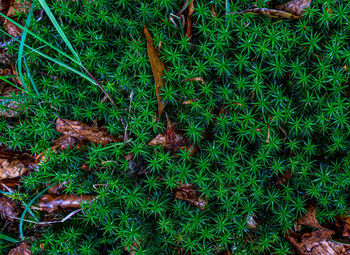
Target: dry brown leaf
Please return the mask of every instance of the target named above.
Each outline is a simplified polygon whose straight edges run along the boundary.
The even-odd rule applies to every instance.
[[[310,233],[303,234],[299,242],[299,240],[295,235],[291,234],[287,237],[298,253],[298,254],[305,255],[337,255],[346,254],[346,251],[344,245],[334,242],[330,240],[331,237],[334,233],[334,231],[325,229],[318,229],[320,230],[313,231],[310,235]]]
[[[48,193],[54,195],[60,195],[62,191],[66,189],[68,182],[64,181],[64,182],[57,184],[48,189]]]
[[[21,176],[26,172],[34,168],[35,168],[34,160],[31,157],[24,153],[23,154],[11,152],[12,151],[6,151],[4,152],[0,152],[0,180],[7,179],[12,179]]]
[[[17,203],[14,201],[5,196],[1,196],[3,197],[0,197],[0,216],[3,218],[7,218],[9,221],[14,222],[14,221],[13,217],[17,217],[19,215],[20,211],[18,207],[17,208]]]
[[[165,105],[163,101],[162,102],[163,98],[161,95],[161,88],[163,88],[165,84],[165,82],[163,78],[161,78],[165,75],[164,71],[165,67],[164,63],[160,60],[160,56],[159,52],[153,45],[153,40],[149,32],[145,26],[144,27],[144,33],[146,37],[147,41],[147,48],[148,56],[150,61],[152,72],[154,77],[156,94],[158,103],[158,117],[160,118],[164,109]]]
[[[300,231],[302,225],[311,227],[319,229],[322,229],[322,227],[318,222],[316,218],[316,208],[315,206],[311,206],[310,208],[309,206],[308,212],[300,218],[298,218],[296,227],[296,231]]]
[[[19,181],[17,180],[11,179],[7,179],[5,180],[0,180],[0,190],[3,191],[7,192],[12,193],[17,189],[19,185]]]
[[[16,14],[17,13],[22,12],[27,14],[29,11],[31,7],[31,3],[27,0],[12,0],[10,4],[10,6],[8,12],[7,11],[7,16],[13,18]],[[23,30],[15,25],[11,22],[9,20],[5,19],[4,23],[4,27],[5,31],[14,37],[18,37],[19,36],[22,34]]]
[[[202,210],[204,210],[207,204],[205,197],[201,196],[201,193],[191,184],[182,184],[176,188],[175,191],[175,198],[187,201],[194,205],[198,207]]]
[[[10,98],[8,99],[0,99],[0,104],[4,106],[5,107],[0,109],[0,116],[7,117],[12,118],[10,117],[15,117],[22,113],[23,111],[22,106],[23,102],[22,101],[17,99],[15,100],[11,100],[11,97],[18,94],[18,89],[12,86],[8,85],[3,90],[1,96]]]
[[[185,79],[182,81],[198,81],[202,83],[203,86],[205,83],[204,79],[202,78],[204,77],[195,77],[193,78]]]
[[[127,247],[124,247],[124,251],[129,252],[129,255],[133,255],[137,254],[135,253],[139,247],[141,242],[139,240],[135,241],[132,243],[133,244]]]
[[[72,208],[76,209],[81,207],[81,203],[86,201],[90,202],[93,200],[94,196],[90,195],[84,195],[80,196],[68,195],[57,196],[57,195],[48,194],[41,197],[38,207],[33,207],[33,209],[35,209],[49,213],[56,211],[61,208],[61,209],[65,209],[67,208],[72,209]]]
[[[8,255],[32,255],[32,253],[30,249],[30,246],[29,245],[25,243],[21,243],[18,247],[14,248],[9,251]]]
[[[283,11],[297,16],[301,16],[303,12],[304,9],[309,8],[310,5],[312,0],[293,0],[277,6],[276,5],[275,9]]]
[[[214,5],[211,5],[211,13],[212,17],[216,17],[217,15],[217,13],[215,11]]]
[[[186,21],[186,37],[189,38],[189,41],[192,42],[192,30],[193,24],[191,20],[192,15],[194,12],[194,0],[191,0],[191,1],[188,8],[188,13]]]
[[[192,103],[197,101],[200,99],[191,99],[193,100],[188,100],[183,102],[183,104],[188,105],[188,104],[192,104]]]
[[[239,12],[237,13],[249,13],[256,14],[273,18],[292,19],[297,19],[301,18],[301,16],[305,8],[308,8],[311,4],[311,0],[293,0],[286,3],[277,6],[273,9],[263,8],[253,8]],[[226,13],[229,14],[237,14],[235,13]]]
[[[341,234],[345,237],[349,237],[350,236],[349,231],[350,233],[350,217],[342,217],[341,219],[343,223],[343,234]]]
[[[64,119],[59,118],[56,122],[56,130],[68,136],[76,138],[79,140],[88,140],[94,143],[99,144],[105,145],[109,143],[117,142],[121,142],[121,139],[110,136],[109,132],[103,127],[98,128],[96,125],[92,126],[79,121],[75,121]]]

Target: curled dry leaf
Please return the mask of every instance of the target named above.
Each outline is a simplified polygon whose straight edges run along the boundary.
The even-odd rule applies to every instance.
[[[193,78],[185,79],[182,81],[198,81],[202,83],[203,86],[205,83],[204,79],[202,78],[204,77],[195,77]]]
[[[202,210],[204,210],[207,204],[205,197],[201,196],[202,194],[191,184],[182,184],[176,188],[175,191],[175,198],[187,201],[194,205],[198,207]]]
[[[25,243],[20,243],[20,245],[18,247],[14,248],[9,251],[8,255],[32,255],[32,253],[29,245]]]
[[[319,229],[322,229],[322,227],[318,222],[316,218],[316,208],[315,206],[311,206],[310,208],[309,206],[307,213],[297,220],[296,231],[300,231],[302,225],[311,227]]]
[[[89,195],[76,196],[72,195],[65,195],[59,196],[50,194],[48,195],[44,195],[40,200],[38,207],[32,207],[35,209],[49,213],[56,211],[61,208],[62,209],[77,209],[81,207],[81,203],[86,201],[91,202],[95,196]]]
[[[26,154],[21,154],[8,151],[6,152],[0,152],[0,180],[7,179],[12,179],[21,176],[28,171],[34,168],[35,168],[34,160]]]
[[[158,103],[158,117],[160,118],[162,114],[165,104],[162,100],[164,99],[161,95],[161,88],[163,88],[165,84],[165,82],[163,78],[161,78],[165,75],[164,71],[165,67],[164,63],[160,60],[160,54],[158,50],[153,46],[153,40],[149,32],[145,26],[144,27],[144,33],[146,37],[147,41],[147,48],[148,56],[150,61],[152,72],[154,77],[156,94],[157,99]]]
[[[311,4],[311,0],[293,0],[288,2],[274,7],[274,9],[262,8],[254,8],[248,9],[237,13],[249,13],[256,14],[273,18],[292,19],[297,19],[301,18],[301,16],[305,8],[308,8]],[[235,13],[226,13],[229,14],[237,14]]]
[[[298,254],[305,255],[322,255],[326,254],[333,255],[346,254],[345,248],[343,244],[336,243],[330,240],[331,237],[334,233],[334,231],[325,229],[319,229],[310,233],[306,233],[300,237],[300,242],[296,235],[291,234],[287,237],[288,239],[296,250]]]
[[[78,121],[74,121],[65,119],[58,118],[56,122],[56,130],[68,136],[76,138],[79,140],[88,140],[94,143],[99,144],[105,145],[109,143],[118,142],[122,140],[111,136],[107,130],[103,127],[98,128],[96,125],[91,126],[82,122]]]
[[[18,217],[18,216],[20,212],[19,208],[17,207],[17,203],[13,201],[7,197],[6,196],[2,196],[1,198],[0,196],[0,216],[3,218],[5,218],[12,222],[14,221],[13,218],[14,217]]]

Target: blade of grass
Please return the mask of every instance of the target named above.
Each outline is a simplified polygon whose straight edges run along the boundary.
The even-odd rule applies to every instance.
[[[25,85],[22,69],[22,59],[24,47],[25,40],[27,35],[27,31],[23,31],[21,40],[19,48],[18,57],[18,72],[20,76],[21,81],[25,89],[27,89],[26,84]],[[33,14],[34,6],[33,4],[26,20],[25,27],[27,28],[29,27]]]
[[[19,241],[11,237],[4,234],[0,233],[0,239],[1,239],[5,240],[9,242],[16,243]]]
[[[55,183],[53,183],[46,188],[40,192],[28,203],[23,212],[21,217],[19,227],[20,233],[20,237],[23,241],[24,237],[23,232],[23,226],[24,218],[27,212],[30,208],[30,207],[35,201],[38,198],[45,192],[49,189],[55,185],[57,184]]]
[[[77,61],[81,64],[81,61],[77,53],[66,36],[50,9],[45,0],[39,0],[39,2],[48,16],[54,26],[63,40],[74,56]]]
[[[23,55],[23,60],[26,68],[27,74],[32,84],[35,91],[38,96],[39,98],[40,96],[40,95],[38,91],[34,81],[31,75],[30,71],[28,67],[27,62],[24,56]]]
[[[73,58],[55,46],[45,40],[29,30],[30,29],[26,28],[12,19],[0,12],[0,16],[5,17],[3,18],[7,19],[20,28],[24,31],[31,35],[35,38],[42,42],[46,45],[50,47],[51,49],[55,50],[72,61],[80,65],[82,64],[74,58]],[[1,29],[1,33],[2,32],[8,35],[8,33],[7,33]],[[18,39],[11,36],[11,37],[17,41],[19,41]]]

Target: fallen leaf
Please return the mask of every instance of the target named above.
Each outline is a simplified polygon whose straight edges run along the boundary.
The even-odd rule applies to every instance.
[[[283,11],[297,16],[301,16],[303,12],[304,9],[309,8],[310,5],[312,0],[293,0],[277,6],[276,5],[275,9]]]
[[[6,179],[4,180],[0,180],[0,190],[3,191],[7,192],[12,193],[17,189],[19,185],[19,181],[18,180],[10,179]]]
[[[217,15],[217,13],[215,11],[214,5],[211,5],[211,13],[212,17],[216,17]]]
[[[343,223],[343,231],[342,235],[345,237],[349,237],[350,236],[349,231],[350,233],[350,217],[342,217],[342,219],[341,219]]]
[[[315,206],[311,206],[310,208],[309,206],[307,213],[300,218],[297,219],[296,231],[300,231],[302,225],[311,227],[319,229],[322,229],[322,227],[318,222],[316,218],[316,208]]]
[[[20,243],[20,245],[18,247],[14,248],[9,251],[8,255],[32,255],[32,253],[30,249],[30,246],[28,244],[24,243]]]
[[[12,0],[8,11],[6,15],[9,17],[14,18],[12,17],[16,15],[16,13],[22,12],[27,14],[29,11],[31,7],[31,3],[27,0]],[[22,34],[23,30],[15,25],[11,22],[9,20],[5,19],[4,23],[4,27],[5,31],[14,37],[18,37]],[[20,23],[18,20],[16,21]]]
[[[204,77],[195,77],[193,78],[185,79],[182,81],[198,81],[202,83],[203,86],[205,83],[204,79],[202,78]]]
[[[343,244],[337,243],[330,240],[331,237],[334,233],[334,231],[325,229],[320,229],[310,233],[306,233],[302,235],[299,241],[296,235],[290,234],[287,238],[299,254],[304,255],[337,255],[346,254],[345,248]]]
[[[124,247],[124,251],[129,252],[130,255],[135,255],[137,250],[140,246],[140,242],[141,243],[139,240],[135,241],[132,243],[133,244],[127,247]]]
[[[188,13],[186,21],[186,37],[189,38],[189,41],[192,42],[192,29],[193,25],[191,19],[192,15],[194,12],[194,0],[191,0],[191,1],[188,8]]]
[[[12,1],[8,0],[1,0],[0,3],[0,11],[7,9],[10,7],[10,2]]]
[[[158,103],[158,117],[160,118],[162,114],[165,104],[162,100],[164,99],[161,95],[161,88],[163,88],[165,84],[165,82],[163,78],[161,78],[165,75],[164,71],[165,67],[164,63],[160,60],[160,54],[158,50],[153,46],[153,40],[149,32],[145,26],[144,27],[144,33],[146,37],[147,41],[147,48],[148,56],[150,61],[152,72],[154,77],[156,94]]]
[[[175,198],[187,201],[194,205],[198,207],[202,210],[204,210],[207,204],[207,203],[206,199],[202,196],[201,197],[201,193],[195,189],[195,187],[191,184],[182,184],[176,188],[175,191]]]
[[[252,228],[256,228],[257,226],[257,224],[253,216],[252,215],[248,215],[246,220],[247,224],[248,227]]]
[[[33,210],[34,209],[47,212],[47,213],[51,213],[60,209],[66,209],[66,208],[70,209],[75,208],[73,209],[81,208],[81,203],[86,201],[91,202],[95,196],[89,195],[76,196],[72,195],[63,195],[59,196],[50,194],[42,196],[39,203],[37,207],[33,207]]]
[[[228,13],[226,14],[230,14],[247,13],[256,14],[273,18],[292,19],[300,19],[303,12],[305,8],[309,8],[310,5],[312,0],[293,0],[286,3],[277,6],[273,9],[265,8],[253,8],[242,11],[243,12]]]
[[[23,106],[24,101],[20,99],[11,99],[12,96],[19,94],[18,89],[12,86],[8,85],[3,90],[1,96],[4,97],[8,97],[8,99],[0,99],[0,105],[4,106],[0,108],[0,116],[7,117],[9,118],[16,117],[22,113],[23,111],[22,104]]]
[[[54,195],[60,195],[62,191],[66,189],[68,182],[65,181],[55,185],[48,189],[48,193]]]
[[[0,152],[0,180],[7,179],[12,179],[21,176],[28,171],[31,170],[36,167],[34,163],[34,160],[26,154],[15,153],[10,151],[5,151],[7,152]]]
[[[68,136],[76,138],[79,140],[87,140],[97,144],[105,145],[109,143],[117,142],[121,142],[121,139],[110,136],[109,132],[103,127],[98,128],[96,125],[92,126],[79,121],[75,121],[64,119],[59,118],[56,122],[56,130]]]
[[[0,216],[9,220],[10,222],[14,222],[14,221],[13,217],[17,217],[19,215],[20,211],[18,207],[17,208],[17,203],[14,201],[5,196],[1,196],[3,197],[0,197]]]
[[[151,146],[158,145],[164,146],[166,150],[171,150],[175,153],[178,149],[190,151],[191,156],[195,153],[197,149],[197,145],[191,145],[188,143],[186,138],[185,138],[181,135],[175,132],[175,124],[171,123],[171,122],[168,117],[168,115],[166,115],[167,119],[167,129],[165,134],[159,134],[149,142],[150,147]]]
[[[184,101],[183,104],[188,105],[188,104],[192,104],[192,103],[197,101],[200,99],[191,99],[193,100]]]

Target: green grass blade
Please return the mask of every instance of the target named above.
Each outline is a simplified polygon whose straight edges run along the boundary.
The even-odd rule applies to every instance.
[[[38,96],[39,98],[40,96],[40,95],[38,91],[34,81],[31,75],[30,71],[28,67],[27,62],[24,56],[23,57],[23,61],[25,65],[27,73],[28,76],[35,91]]]
[[[81,64],[81,61],[77,53],[66,36],[50,9],[45,0],[39,0],[39,2],[48,16],[51,21],[61,37],[68,47],[74,56],[77,61]]]
[[[26,206],[21,216],[19,227],[20,233],[20,237],[23,241],[24,238],[23,231],[23,221],[25,216],[27,212],[30,208],[30,207],[36,200],[38,198],[49,189],[55,185],[57,184],[55,183],[52,184],[37,194]]]
[[[24,47],[25,39],[26,41],[27,31],[23,31],[21,40],[19,48],[18,57],[18,72],[22,83],[25,89],[27,89],[24,79],[23,73],[22,70],[22,59]],[[25,27],[28,28],[30,24],[31,20],[33,16],[34,5],[33,4],[26,20]]]
[[[55,50],[72,61],[80,65],[82,64],[74,58],[73,58],[55,46],[45,40],[29,30],[30,29],[26,28],[12,19],[0,12],[0,16],[5,17],[3,18],[7,19],[20,28],[24,31],[31,35],[35,38],[42,42],[46,45],[50,47],[51,49]],[[1,29],[1,33],[2,32],[15,39],[18,41],[19,40],[15,38],[10,35]]]
[[[9,242],[16,243],[19,241],[11,237],[4,234],[0,233],[0,239],[1,239],[5,240]]]

